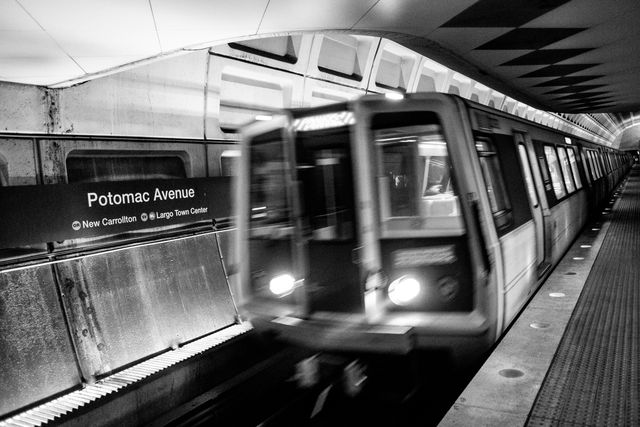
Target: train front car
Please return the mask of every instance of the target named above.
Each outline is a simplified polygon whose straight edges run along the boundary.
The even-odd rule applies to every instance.
[[[495,337],[495,304],[487,257],[480,228],[482,223],[478,184],[479,168],[473,161],[469,127],[460,100],[440,94],[414,94],[400,101],[381,96],[364,97],[349,103],[296,111],[287,116],[249,126],[244,133],[242,169],[238,192],[241,305],[256,327],[277,332],[284,339],[320,349],[394,353],[405,353],[414,348],[449,349],[462,358],[488,346]]]

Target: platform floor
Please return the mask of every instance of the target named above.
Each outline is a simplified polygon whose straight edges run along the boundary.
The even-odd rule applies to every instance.
[[[600,221],[590,225],[578,239],[441,422],[442,426],[495,425],[522,426],[640,426],[640,166],[635,166],[620,192],[620,197],[605,210]]]

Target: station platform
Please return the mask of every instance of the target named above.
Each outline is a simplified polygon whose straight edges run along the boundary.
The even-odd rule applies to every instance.
[[[640,166],[636,165],[610,201],[600,217],[585,229],[478,372],[441,421],[440,426],[559,426],[640,426]]]

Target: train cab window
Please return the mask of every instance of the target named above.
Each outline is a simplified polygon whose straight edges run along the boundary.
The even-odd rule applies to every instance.
[[[268,233],[270,238],[276,228],[285,238],[286,234],[281,232],[290,227],[290,213],[286,190],[286,173],[288,167],[284,157],[283,143],[279,137],[273,137],[268,134],[255,139],[251,148],[250,163],[251,174],[249,195],[250,203],[249,220],[251,224],[252,237],[260,237],[262,232]],[[281,228],[283,224],[286,228]]]
[[[465,231],[459,200],[452,173],[446,141],[439,124],[424,124],[403,126],[399,125],[375,130],[373,134],[377,152],[377,175],[383,237],[422,237],[434,235],[462,235]]]
[[[567,192],[563,180],[559,162],[558,159],[557,154],[553,146],[545,145],[544,148],[544,152],[551,179],[552,185],[556,198],[560,199],[566,196]]]
[[[483,175],[485,182],[490,205],[494,220],[498,229],[504,228],[510,225],[511,221],[511,207],[499,161],[496,149],[491,141],[486,138],[478,138],[475,143],[478,154]]]
[[[532,207],[538,207],[538,201],[535,187],[533,179],[530,165],[528,156],[525,145],[521,144],[518,144],[519,155],[524,173],[525,182],[530,202]]]
[[[185,162],[181,153],[159,152],[117,151],[87,152],[79,151],[69,153],[66,162],[68,183],[77,183],[132,180],[145,179],[162,179],[183,178],[187,177]]]
[[[575,184],[577,189],[581,189],[582,187],[581,177],[580,176],[576,159],[575,152],[573,148],[568,148],[567,151],[570,167],[573,173],[573,176],[575,180]]]
[[[304,183],[306,212],[310,221],[311,239],[318,241],[345,241],[354,238],[354,223],[353,196],[351,190],[351,160],[347,147],[324,147],[316,149],[307,147],[304,164],[298,166],[299,175]]]
[[[559,162],[562,173],[567,191],[570,194],[576,190],[571,171],[568,156],[565,147],[557,147],[557,153],[559,158]]]
[[[355,217],[353,184],[352,161],[348,126],[342,126],[297,132],[296,138],[297,178],[300,183],[302,206],[303,233],[314,242],[345,242],[353,240],[355,236]],[[320,116],[310,116],[310,119],[315,120]]]

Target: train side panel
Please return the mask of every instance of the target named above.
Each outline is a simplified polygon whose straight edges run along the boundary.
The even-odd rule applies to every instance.
[[[478,108],[473,104],[468,104],[478,148],[478,138],[489,138],[497,142],[506,194],[510,199],[509,210],[510,220],[494,221],[500,238],[500,247],[504,265],[503,298],[503,329],[507,327],[539,285],[546,272],[559,261],[586,222],[588,214],[587,193],[589,189],[580,174],[578,151],[565,140],[564,136],[533,123],[501,114],[483,107]],[[535,195],[527,197],[523,173],[523,158],[516,155],[517,133],[522,135],[521,144],[532,144],[534,158],[529,158],[529,165],[532,169],[531,183],[535,185]],[[562,152],[565,165],[555,164],[551,174],[545,154],[545,146],[551,147],[555,156]],[[542,205],[542,226],[537,230],[531,214],[534,209],[541,209],[534,202]],[[556,198],[553,190],[560,184],[564,190],[564,197]],[[567,150],[571,150],[576,165],[571,169]],[[536,251],[536,241],[544,247],[542,251]],[[496,193],[496,189],[490,183],[487,191]]]

